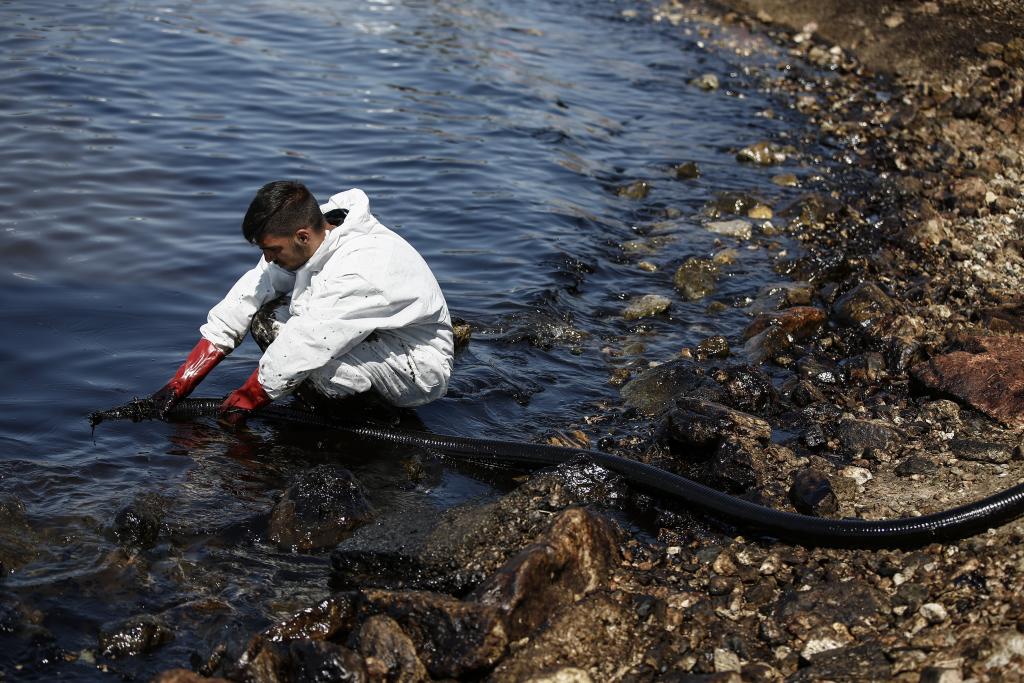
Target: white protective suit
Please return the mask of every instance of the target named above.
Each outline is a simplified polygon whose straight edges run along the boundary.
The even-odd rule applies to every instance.
[[[353,189],[333,195],[321,210],[345,209],[349,212],[342,224],[328,231],[323,242],[306,263],[294,273],[262,259],[236,282],[224,299],[210,310],[207,323],[199,329],[202,336],[228,354],[242,341],[258,308],[283,294],[290,294],[289,315],[260,360],[258,380],[272,400],[292,391],[307,377],[318,390],[330,396],[344,396],[374,390],[391,405],[409,407],[425,404],[445,395],[453,364],[453,337],[450,315],[438,283],[421,255],[401,237],[383,225],[369,212],[369,201],[364,191]]]

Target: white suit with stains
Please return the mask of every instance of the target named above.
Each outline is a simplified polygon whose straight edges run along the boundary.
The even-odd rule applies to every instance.
[[[322,244],[302,267],[293,273],[263,259],[237,281],[225,298],[210,311],[207,323],[199,329],[203,337],[229,354],[244,337],[258,308],[283,294],[291,295],[288,313],[259,364],[258,380],[272,400],[289,393],[306,379],[327,396],[346,396],[373,390],[388,403],[402,408],[422,405],[445,395],[453,364],[453,337],[450,315],[438,283],[423,258],[404,239],[380,223],[369,211],[369,201],[364,191],[353,189],[333,195],[321,210],[347,209],[344,223],[328,231]]]

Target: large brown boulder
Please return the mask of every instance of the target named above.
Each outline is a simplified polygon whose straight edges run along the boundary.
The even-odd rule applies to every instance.
[[[991,336],[974,338],[966,345],[965,349],[938,356],[912,367],[912,376],[926,388],[952,396],[964,402],[1011,427],[1024,428],[1024,338],[1017,336]]]

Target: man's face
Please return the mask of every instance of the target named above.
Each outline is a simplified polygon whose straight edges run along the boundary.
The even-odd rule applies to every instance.
[[[291,235],[266,235],[256,241],[265,259],[287,270],[292,271],[298,270],[312,255],[316,248],[311,248],[311,231],[305,228],[301,228]]]

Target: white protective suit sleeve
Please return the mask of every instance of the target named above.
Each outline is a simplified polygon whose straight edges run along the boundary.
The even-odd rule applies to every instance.
[[[327,292],[313,298],[304,315],[291,317],[284,325],[276,338],[266,350],[260,362],[258,379],[268,395],[274,400],[295,389],[311,372],[324,366],[331,360],[341,356],[377,329],[397,329],[415,321],[420,309],[420,301],[415,298],[404,300],[389,300],[380,289],[360,274],[347,273],[334,276],[323,287]],[[372,255],[365,256],[372,263]]]
[[[262,258],[257,266],[243,274],[223,299],[210,310],[207,321],[200,329],[201,336],[228,354],[241,343],[247,333],[253,317],[259,308],[276,297],[291,290],[295,276]]]

